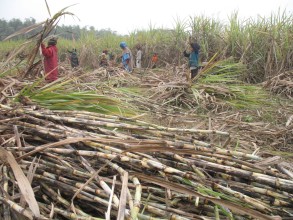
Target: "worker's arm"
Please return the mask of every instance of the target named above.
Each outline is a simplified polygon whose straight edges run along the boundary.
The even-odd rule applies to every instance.
[[[189,57],[190,55],[190,53],[188,53],[187,54],[186,49],[183,53],[185,57]]]
[[[53,54],[52,48],[48,47],[50,48],[46,48],[44,44],[42,42],[41,46],[42,54],[46,57],[51,57]]]

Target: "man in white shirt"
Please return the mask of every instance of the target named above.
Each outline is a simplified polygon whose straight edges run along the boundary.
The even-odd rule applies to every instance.
[[[136,68],[139,68],[137,69],[141,68],[141,63],[142,55],[141,46],[137,46],[136,62]]]

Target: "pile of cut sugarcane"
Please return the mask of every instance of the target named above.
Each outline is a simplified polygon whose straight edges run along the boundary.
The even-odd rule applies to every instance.
[[[53,111],[0,105],[0,159],[0,219],[165,219],[293,219],[293,175],[290,163],[282,161],[280,157],[263,158],[252,152],[231,150],[229,133],[218,130],[206,130],[171,128],[148,123],[136,118],[129,118],[78,111]],[[208,143],[212,135],[214,144]]]
[[[265,87],[269,89],[276,94],[280,94],[281,95],[286,96],[292,100],[293,94],[293,72],[291,71],[287,71],[282,73],[281,73],[274,77],[270,79],[263,83]]]

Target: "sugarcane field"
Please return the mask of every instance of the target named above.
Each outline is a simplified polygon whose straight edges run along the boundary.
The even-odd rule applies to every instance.
[[[135,31],[124,36],[110,31],[98,34],[92,31],[84,31],[78,36],[71,31],[64,31],[58,23],[64,17],[75,16],[67,6],[43,22],[35,23],[17,30],[0,39],[0,219],[7,220],[98,220],[102,219],[181,220],[253,220],[293,220],[293,12],[278,12],[267,18],[242,22],[236,13],[231,16],[228,24],[206,16],[196,16],[187,21],[175,21],[174,29],[164,29],[152,27],[148,30]]]

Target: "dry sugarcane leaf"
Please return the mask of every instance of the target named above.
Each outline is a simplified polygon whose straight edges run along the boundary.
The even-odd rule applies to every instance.
[[[17,181],[21,192],[29,206],[33,213],[36,217],[40,217],[40,212],[38,204],[35,198],[35,195],[32,188],[30,183],[15,159],[11,152],[9,152],[2,148],[0,148],[0,156],[1,160],[7,162],[11,167],[13,171],[15,177]]]
[[[33,178],[33,177],[38,166],[38,163],[34,162],[36,161],[36,157],[35,157],[32,162],[30,166],[29,165],[29,169],[27,175],[28,180],[31,185]],[[25,201],[23,196],[21,196],[20,202],[19,202],[21,206],[24,206],[25,205]]]
[[[231,202],[209,196],[207,196],[185,187],[179,184],[168,182],[163,179],[160,179],[156,177],[152,176],[153,177],[140,173],[134,173],[134,176],[138,177],[139,179],[153,183],[172,190],[178,192],[189,195],[202,198],[210,201],[216,204],[221,205],[229,209],[230,209],[236,213],[239,213],[245,215],[249,215],[259,220],[280,220],[282,219],[278,216],[270,216],[266,215],[254,210],[231,203]]]
[[[45,1],[48,12],[50,16],[51,17],[52,17],[51,14],[50,9],[46,0]]]
[[[39,27],[46,22],[39,22],[41,23],[34,24],[28,27],[26,27],[10,35],[3,40],[7,40],[13,37],[23,34],[25,34],[33,30],[38,28]]]
[[[122,181],[122,187],[120,196],[119,207],[117,218],[117,220],[124,220],[125,214],[126,204],[127,194],[128,178],[128,172],[124,172],[123,178]]]

